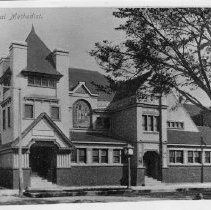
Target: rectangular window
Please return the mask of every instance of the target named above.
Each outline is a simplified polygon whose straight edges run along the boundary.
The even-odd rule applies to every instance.
[[[79,162],[82,163],[86,163],[86,149],[84,148],[80,148],[79,150],[78,148],[79,154]]]
[[[167,121],[167,127],[169,128],[180,129],[184,129],[184,122],[174,121]]]
[[[75,150],[72,150],[71,157],[71,162],[77,162],[77,149],[73,149]]]
[[[41,78],[39,77],[34,77],[34,85],[37,86],[41,86]]]
[[[29,76],[28,79],[28,84],[30,85],[34,85],[34,77]]]
[[[45,87],[54,88],[55,90],[56,86],[56,80],[47,78],[46,77],[30,76],[28,78],[28,85],[36,86],[41,87]]]
[[[183,163],[183,151],[176,151],[176,163]]]
[[[177,151],[176,149],[175,151],[171,150],[169,152],[169,159],[170,163],[183,163],[183,151],[179,150]]]
[[[170,163],[175,163],[175,151],[169,151],[169,159]]]
[[[99,163],[100,159],[99,161],[99,149],[93,149],[92,154],[92,159],[93,163]]]
[[[147,115],[142,115],[142,126],[144,131],[157,131],[155,132],[159,131],[159,116]]]
[[[210,158],[210,151],[205,151],[205,163],[211,163]]]
[[[6,110],[3,110],[3,130],[7,129],[6,128]]]
[[[159,131],[159,116],[155,116],[154,119],[154,131]]]
[[[54,80],[49,80],[48,83],[49,87],[52,88],[56,88],[56,81]]]
[[[201,152],[199,151],[194,151],[194,157],[195,163],[201,163]]]
[[[142,115],[142,126],[144,131],[145,131],[149,130],[147,128],[147,115]]]
[[[154,127],[153,122],[153,116],[148,116],[149,123],[148,126],[148,131],[153,131]]]
[[[59,120],[60,118],[60,111],[59,107],[53,106],[51,108],[51,118],[55,120]]]
[[[33,111],[34,113],[33,109],[33,105],[31,104],[25,104],[25,108],[24,117],[27,118],[33,118],[34,116],[34,114]]]
[[[10,107],[8,107],[7,111],[8,123],[8,127],[11,127],[11,114]]]
[[[108,150],[106,149],[102,149],[101,152],[101,163],[108,163]]]
[[[113,162],[116,163],[121,163],[121,150],[119,149],[114,149],[113,152]]]
[[[42,79],[41,83],[42,81],[41,85],[44,87],[48,87],[48,79],[44,78],[42,78]]]
[[[193,163],[194,162],[193,159],[193,151],[188,151],[188,161],[189,163]]]

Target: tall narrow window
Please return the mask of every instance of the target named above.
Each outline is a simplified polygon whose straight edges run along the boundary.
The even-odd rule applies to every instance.
[[[77,149],[73,149],[75,150],[72,150],[71,157],[71,162],[75,162],[73,163],[77,162]]]
[[[175,151],[169,151],[169,159],[170,163],[175,163]]]
[[[195,151],[194,154],[195,163],[201,163],[201,152],[199,151]]]
[[[3,110],[3,130],[7,129],[6,128],[6,110]]]
[[[189,163],[193,163],[194,162],[193,157],[193,151],[188,151],[188,161]]]
[[[92,153],[93,151],[92,155],[93,153],[92,158],[93,163],[99,163],[99,149],[93,149]]]
[[[55,120],[60,120],[60,111],[59,107],[53,106],[51,108],[51,118]]]
[[[33,118],[34,116],[33,109],[33,105],[31,104],[25,104],[25,110],[24,117],[27,118]]]
[[[176,163],[183,163],[183,151],[176,151]]]
[[[78,148],[79,154],[79,162],[82,163],[86,163],[86,149],[82,148],[84,149],[81,148],[79,150]]]
[[[153,116],[148,116],[149,122],[148,127],[148,131],[153,131],[154,127],[153,122]]]
[[[210,156],[210,151],[205,151],[205,163],[211,163]]]
[[[10,107],[8,107],[7,112],[8,123],[8,127],[11,127],[11,114]]]
[[[154,119],[154,131],[159,131],[159,116],[155,116]]]
[[[113,162],[116,163],[121,163],[121,150],[119,149],[114,149],[113,152]]]
[[[106,149],[102,149],[101,152],[101,163],[108,163],[108,150]]]
[[[149,130],[147,128],[147,115],[142,115],[142,126],[144,131],[145,131]]]

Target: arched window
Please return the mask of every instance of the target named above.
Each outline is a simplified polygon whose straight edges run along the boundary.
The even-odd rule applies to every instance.
[[[73,106],[73,126],[76,127],[83,128],[87,128],[91,127],[91,117],[92,117],[91,113],[91,109],[88,103],[82,100],[78,100]]]

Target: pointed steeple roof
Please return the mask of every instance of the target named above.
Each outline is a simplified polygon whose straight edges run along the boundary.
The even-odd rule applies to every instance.
[[[28,44],[27,55],[27,67],[23,72],[23,73],[32,74],[43,74],[50,75],[58,77],[59,77],[63,76],[56,70],[55,65],[52,58],[52,53],[50,50],[40,38],[36,33],[33,24],[31,30],[26,40],[27,44]]]

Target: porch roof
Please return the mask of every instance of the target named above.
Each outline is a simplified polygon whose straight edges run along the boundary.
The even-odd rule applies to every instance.
[[[88,132],[71,132],[71,142],[86,143],[102,143],[113,144],[117,144],[126,145],[128,142],[124,140],[119,139],[104,135],[102,133]]]

